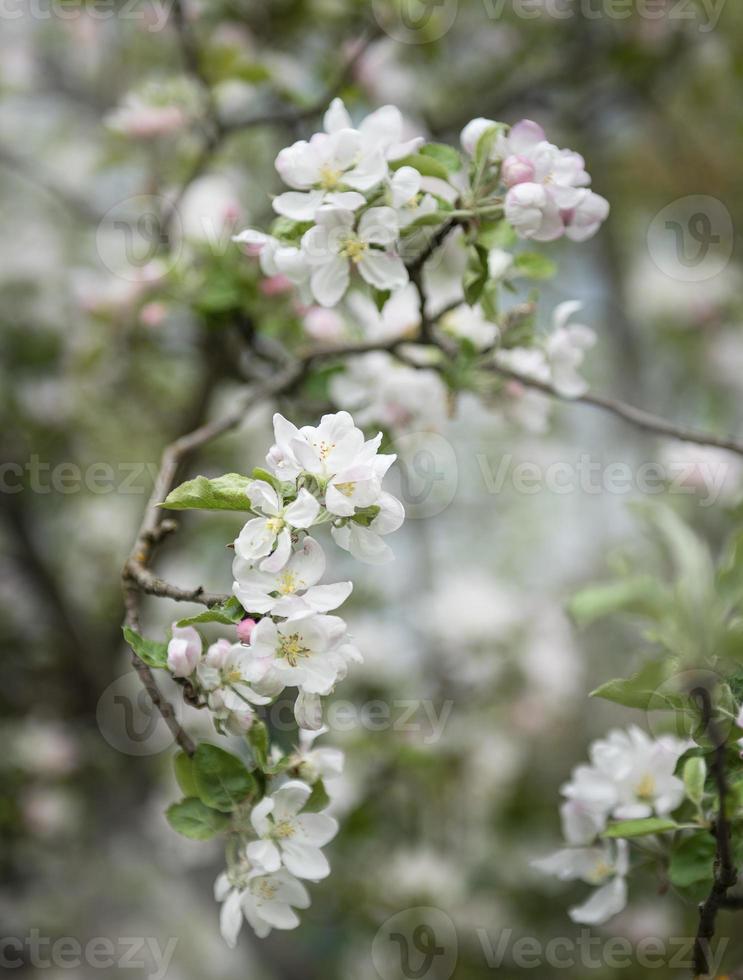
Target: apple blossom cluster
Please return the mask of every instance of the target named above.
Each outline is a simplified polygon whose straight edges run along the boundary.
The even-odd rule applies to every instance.
[[[266,466],[247,478],[234,474],[211,481],[200,476],[170,493],[163,506],[241,509],[252,513],[234,542],[233,596],[199,615],[174,624],[167,644],[154,643],[126,627],[124,635],[147,666],[169,670],[191,705],[208,710],[219,734],[243,737],[250,751],[251,765],[219,746],[203,743],[175,758],[176,777],[185,797],[166,811],[171,826],[188,838],[204,840],[227,832],[227,867],[214,884],[223,938],[234,947],[244,918],[261,938],[274,929],[289,930],[300,924],[297,912],[310,904],[305,882],[323,880],[331,870],[322,849],[338,833],[337,821],[324,811],[329,800],[324,781],[342,774],[344,753],[332,748],[314,748],[314,738],[323,732],[321,700],[362,656],[349,637],[345,621],[333,613],[351,594],[352,582],[321,584],[327,562],[322,545],[309,531],[326,524],[335,543],[363,562],[384,563],[394,556],[383,538],[401,526],[405,514],[401,503],[381,486],[395,455],[379,453],[382,433],[369,440],[347,412],[323,416],[319,425],[298,428],[280,414],[273,416],[275,442],[266,456]],[[299,747],[287,754],[269,741],[269,729],[258,712],[289,688],[296,691],[294,711],[299,730]],[[207,645],[196,625],[205,622],[234,623],[238,642],[221,638]]]
[[[521,238],[552,242],[564,235],[576,242],[583,242],[594,235],[609,213],[608,201],[588,188],[591,182],[582,155],[568,149],[560,149],[548,141],[542,127],[530,120],[522,120],[506,132],[502,125],[492,120],[477,118],[468,123],[461,135],[462,148],[471,156],[475,156],[482,141],[491,134],[487,156],[488,162],[499,168],[501,181],[505,191],[504,208],[505,218]]]
[[[201,636],[193,625],[174,626],[168,649],[168,666],[175,677],[188,681],[200,702],[209,708],[220,729],[236,732],[249,730],[256,706],[269,704],[287,688],[296,688],[295,715],[300,728],[315,730],[321,726],[321,696],[329,694],[360,654],[349,637],[344,619],[332,614],[352,592],[352,582],[320,584],[327,563],[322,545],[308,532],[314,527],[329,523],[332,540],[362,562],[381,564],[394,557],[383,537],[398,529],[404,520],[403,504],[381,487],[385,475],[396,456],[378,453],[383,434],[367,441],[347,411],[323,417],[319,426],[298,428],[278,413],[274,417],[275,443],[268,452],[265,478],[252,479],[246,491],[254,517],[247,521],[234,542],[233,592],[246,616],[238,627],[238,643],[219,639],[204,652]]]
[[[274,198],[273,209],[284,220],[275,236],[248,229],[233,240],[260,249],[261,268],[267,276],[283,275],[303,290],[305,296],[328,308],[338,303],[349,287],[352,271],[356,271],[364,282],[379,290],[396,290],[405,286],[410,277],[396,246],[403,226],[416,218],[419,210],[436,211],[435,201],[419,197],[422,177],[418,171],[406,165],[393,170],[390,166],[414,152],[423,142],[422,136],[403,142],[403,118],[395,106],[385,106],[365,118],[355,129],[342,100],[336,98],[324,115],[324,130],[281,150],[276,159],[276,170],[290,189]],[[303,231],[297,242],[296,232]]]
[[[251,840],[247,843],[241,839],[238,851],[228,869],[218,876],[214,889],[215,899],[222,904],[220,915],[220,930],[227,945],[234,948],[244,917],[259,938],[265,938],[273,929],[288,930],[298,927],[300,920],[295,910],[309,908],[310,900],[304,881],[318,881],[330,875],[330,866],[321,848],[332,840],[338,829],[337,821],[327,813],[306,811],[306,806],[312,795],[312,788],[307,782],[296,779],[286,779],[254,806],[250,814]]]
[[[343,101],[334,99],[324,116],[324,130],[279,151],[275,168],[289,189],[273,198],[273,208],[278,217],[270,234],[249,228],[233,238],[259,255],[262,272],[271,279],[295,285],[303,302],[331,309],[343,299],[354,279],[380,293],[393,293],[405,288],[411,277],[402,256],[408,233],[424,225],[443,225],[450,217],[505,220],[522,240],[551,241],[564,235],[578,242],[592,237],[608,214],[609,203],[588,188],[591,179],[580,154],[550,144],[540,126],[526,119],[510,129],[503,124],[481,118],[471,121],[462,132],[461,143],[469,162],[454,149],[441,144],[424,145],[423,137],[405,138],[403,117],[397,108],[388,104],[369,115],[355,128]]]
[[[545,858],[532,862],[535,868],[565,881],[581,880],[595,888],[586,902],[568,911],[573,922],[591,925],[602,924],[622,910],[627,902],[627,877],[630,868],[628,840],[620,838],[621,824],[614,823],[617,832],[609,840],[603,836],[612,821],[637,821],[652,817],[669,817],[685,800],[685,784],[675,773],[679,759],[694,744],[669,736],[653,739],[635,725],[626,731],[614,730],[604,739],[596,740],[589,749],[590,764],[576,767],[570,780],[561,788],[565,800],[560,809],[563,833],[567,847]]]

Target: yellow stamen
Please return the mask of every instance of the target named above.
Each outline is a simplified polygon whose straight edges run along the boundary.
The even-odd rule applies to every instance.
[[[339,483],[335,484],[336,489],[342,494],[350,498],[353,494],[355,489],[355,482],[346,482],[344,483]]]
[[[321,188],[328,191],[336,190],[340,185],[342,181],[343,172],[325,163],[320,170],[320,179],[319,183]]]
[[[364,254],[368,249],[368,243],[361,240],[355,237],[351,237],[346,239],[340,251],[341,255],[349,258],[353,263],[358,264],[361,260]]]
[[[280,637],[278,655],[286,660],[294,668],[297,664],[298,660],[310,656],[311,651],[306,647],[302,645],[299,634],[283,635]]]
[[[656,787],[655,777],[650,773],[646,773],[637,785],[635,791],[636,796],[640,799],[650,800],[654,795]]]

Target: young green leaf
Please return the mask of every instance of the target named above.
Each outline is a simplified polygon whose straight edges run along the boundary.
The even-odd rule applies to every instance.
[[[251,506],[247,491],[253,479],[239,474],[231,473],[212,480],[202,476],[186,482],[174,489],[160,506],[164,508],[177,510],[184,509],[196,509],[242,511],[249,511]]]
[[[247,738],[253,754],[256,764],[258,768],[265,771],[267,766],[269,742],[268,731],[264,722],[256,719],[251,726],[248,732]]]
[[[304,810],[308,812],[315,812],[323,810],[329,805],[330,801],[322,779],[318,779],[312,787],[312,792],[305,805]]]
[[[578,626],[586,626],[598,619],[619,612],[630,613],[650,618],[658,617],[668,601],[666,591],[651,575],[637,575],[608,583],[590,586],[575,594],[568,604],[568,612]]]
[[[241,759],[210,743],[200,743],[192,759],[193,774],[199,797],[206,805],[221,811],[230,812],[251,793],[255,790],[255,782]]]
[[[163,669],[167,668],[167,643],[150,640],[144,637],[126,625],[123,629],[124,638],[140,660],[152,668]]]
[[[193,767],[191,758],[184,752],[180,752],[175,756],[173,761],[176,779],[180,788],[186,797],[195,797],[199,795],[193,773]]]
[[[680,888],[684,888],[701,881],[712,879],[715,856],[715,843],[713,837],[705,831],[687,837],[680,841],[673,849],[671,856],[669,868],[669,877],[673,885]]]
[[[679,825],[674,821],[670,819],[655,817],[649,817],[641,819],[627,820],[609,825],[600,837],[610,839],[619,839],[632,838],[666,832],[680,829]]]
[[[439,162],[451,174],[455,173],[462,167],[462,161],[459,152],[454,148],[446,144],[438,143],[433,142],[425,145],[419,150],[420,154],[431,157]]]
[[[215,622],[224,625],[236,625],[245,617],[246,613],[242,606],[234,596],[225,602],[215,605],[203,612],[178,621],[177,625],[181,627],[203,623]]]
[[[683,780],[687,797],[697,806],[701,803],[704,795],[704,790],[707,773],[707,767],[704,759],[699,756],[693,756],[686,761],[683,771]]]
[[[166,817],[171,827],[185,837],[196,840],[208,840],[225,830],[229,826],[230,820],[229,815],[210,808],[197,798],[190,797],[170,806],[166,812]]]
[[[540,280],[552,278],[555,274],[557,269],[555,262],[539,253],[523,252],[515,255],[513,268],[519,274],[531,279]]]
[[[418,153],[390,162],[390,166],[393,170],[397,170],[404,166],[409,166],[414,168],[423,176],[435,177],[447,181],[449,177],[449,170],[440,161],[429,155]]]
[[[602,698],[627,707],[651,710],[685,709],[689,704],[682,694],[666,690],[664,686],[676,669],[671,660],[649,662],[629,679],[613,679],[591,692],[590,696]]]

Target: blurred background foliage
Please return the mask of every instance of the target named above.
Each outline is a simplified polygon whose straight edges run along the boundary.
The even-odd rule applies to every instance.
[[[266,295],[256,265],[228,242],[235,228],[266,223],[278,181],[272,163],[278,148],[315,130],[317,117],[241,130],[241,122],[286,107],[310,108],[327,93],[360,36],[373,38],[340,87],[354,113],[394,101],[415,129],[451,143],[473,116],[538,119],[553,140],[581,151],[613,215],[589,246],[550,246],[562,272],[543,292],[544,308],[576,296],[600,338],[587,369],[593,385],[682,422],[735,432],[743,413],[739,248],[719,273],[699,283],[673,280],[646,241],[649,227],[662,208],[689,195],[712,195],[741,226],[743,9],[727,0],[713,29],[704,3],[616,6],[629,16],[592,15],[599,5],[572,4],[565,19],[544,6],[461,2],[449,29],[450,3],[432,9],[427,44],[395,41],[399,12],[391,2],[217,0],[187,5],[188,29],[201,52],[200,71],[231,132],[214,137],[206,114],[204,86],[190,76],[177,31],[159,4],[120,5],[106,18],[93,5],[61,3],[2,17],[0,40],[0,324],[3,475],[0,603],[2,755],[0,897],[4,936],[124,936],[179,937],[168,978],[372,979],[371,941],[390,914],[431,905],[450,915],[459,935],[457,979],[490,976],[482,930],[494,945],[503,929],[541,940],[578,935],[564,911],[577,895],[527,869],[558,840],[558,787],[594,737],[629,714],[586,698],[588,690],[637,663],[638,630],[610,620],[577,631],[562,610],[574,590],[605,575],[610,552],[642,545],[643,529],[626,507],[643,492],[518,492],[512,481],[492,487],[499,462],[630,464],[659,459],[685,465],[683,486],[665,495],[716,551],[739,517],[740,467],[732,457],[661,443],[579,406],[559,408],[547,435],[533,435],[492,415],[469,393],[459,395],[440,437],[449,445],[443,503],[401,530],[392,569],[358,571],[349,620],[367,660],[336,695],[359,711],[380,700],[399,723],[406,702],[424,701],[445,723],[438,739],[422,707],[405,725],[358,724],[325,737],[348,752],[346,775],[332,788],[343,831],[329,851],[334,874],[314,891],[300,930],[259,943],[244,933],[236,952],[222,946],[210,885],[220,867],[219,848],[175,838],[161,812],[175,796],[167,734],[152,723],[121,644],[119,572],[134,535],[163,445],[228,405],[251,371],[250,336],[299,341],[303,326],[289,297]],[[228,591],[235,517],[196,516],[163,549],[162,569],[171,580]],[[689,936],[696,910],[651,877],[632,881],[630,908],[600,933],[627,938]],[[170,243],[133,277],[111,228],[142,197],[177,205]],[[185,120],[165,138],[132,141],[103,124],[128,93],[146,84],[164,86]],[[270,405],[193,461],[192,473],[248,472],[266,451]],[[282,411],[307,422],[327,407],[327,385],[317,376]],[[177,617],[172,602],[149,603],[146,627],[154,633]],[[628,973],[606,965],[577,971],[608,980]],[[708,506],[710,472],[723,476],[717,506]],[[632,967],[631,976],[672,976],[674,970]],[[184,707],[185,722],[199,730],[205,721]],[[524,972],[506,957],[500,976]],[[542,966],[544,980],[566,971]]]

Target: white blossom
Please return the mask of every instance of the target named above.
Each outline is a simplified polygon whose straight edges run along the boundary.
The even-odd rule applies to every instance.
[[[255,480],[247,491],[253,510],[259,512],[264,516],[254,518],[246,523],[235,542],[235,551],[237,556],[247,561],[263,558],[259,566],[262,571],[276,573],[285,566],[290,557],[292,529],[307,529],[315,522],[320,510],[319,502],[304,488],[300,489],[295,500],[285,507],[274,487],[262,480]]]
[[[307,909],[310,904],[309,896],[304,885],[285,869],[267,874],[255,870],[242,875],[240,885],[233,885],[227,872],[220,874],[215,883],[214,891],[215,899],[223,903],[220,915],[220,931],[227,945],[231,948],[235,947],[244,916],[259,938],[266,938],[273,928],[284,930],[296,928],[299,924],[299,919],[293,909]]]
[[[306,232],[302,239],[302,252],[311,269],[310,287],[315,300],[323,306],[334,306],[343,296],[349,287],[351,270],[355,268],[366,282],[380,290],[396,290],[408,282],[408,272],[401,258],[393,249],[400,230],[395,210],[388,207],[373,207],[363,213],[358,221],[352,211],[323,206],[315,216],[316,224]]]
[[[330,870],[327,860],[320,849],[332,840],[338,829],[337,820],[324,813],[307,813],[302,811],[311,794],[311,787],[300,780],[290,780],[272,794],[264,797],[251,811],[251,823],[259,840],[249,843],[246,850],[248,858],[253,865],[270,873],[277,872],[282,866],[294,876],[316,881],[328,876]]]
[[[184,678],[192,674],[196,667],[202,655],[202,640],[197,630],[192,626],[179,627],[175,622],[172,627],[172,635],[167,648],[167,659],[168,667],[175,677]]]

